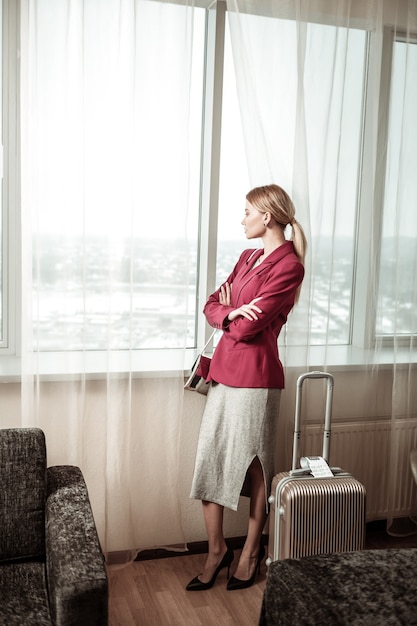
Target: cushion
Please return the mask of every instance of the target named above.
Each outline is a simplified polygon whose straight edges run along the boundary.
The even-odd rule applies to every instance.
[[[3,624],[20,626],[25,625],[50,626],[51,622],[46,591],[45,574],[45,564],[41,562],[34,562],[26,563],[21,562],[0,565],[0,601],[1,611],[0,622]]]
[[[46,474],[46,447],[44,434],[40,429],[32,428],[20,428],[16,429],[0,429],[0,562],[44,556],[45,550],[44,542],[45,528]]]

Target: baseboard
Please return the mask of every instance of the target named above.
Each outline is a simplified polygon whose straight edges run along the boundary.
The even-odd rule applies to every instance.
[[[187,549],[183,550],[178,546],[168,546],[165,548],[154,548],[139,551],[135,561],[141,561],[190,555],[195,554],[202,554],[208,552],[208,541],[199,541],[197,542],[191,542],[187,544]],[[374,520],[366,524],[366,532],[386,531],[386,520]],[[243,547],[246,537],[237,537],[227,538],[226,542],[229,547],[234,550],[238,550]],[[266,546],[268,543],[268,534],[262,534],[262,543]],[[111,553],[114,555],[117,553]]]
[[[147,549],[139,552],[135,560],[140,561],[189,555],[207,553],[208,551],[208,541],[200,541],[198,542],[191,542],[187,544],[188,550],[180,551],[176,545],[174,549],[164,548]],[[233,550],[237,550],[243,547],[246,537],[235,537],[226,539],[227,546]],[[268,535],[263,535],[262,542],[266,545],[268,541]]]

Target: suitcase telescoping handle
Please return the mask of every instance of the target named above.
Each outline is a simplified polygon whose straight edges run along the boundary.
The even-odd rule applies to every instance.
[[[293,450],[292,471],[296,471],[297,467],[299,452],[299,442],[301,435],[301,417],[302,395],[302,386],[306,378],[315,379],[327,379],[327,387],[324,430],[323,439],[323,446],[322,457],[328,464],[330,446],[331,424],[332,406],[334,379],[332,375],[328,373],[319,371],[313,371],[301,375],[297,380],[296,389],[295,420],[293,446]]]

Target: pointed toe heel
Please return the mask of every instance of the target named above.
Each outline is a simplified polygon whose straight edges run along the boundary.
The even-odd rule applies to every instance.
[[[238,590],[247,588],[253,585],[257,574],[260,575],[260,568],[262,560],[265,555],[265,549],[262,543],[259,550],[259,551],[255,568],[253,573],[251,577],[246,580],[242,580],[237,578],[233,576],[228,580],[227,587],[228,591]]]
[[[208,589],[210,589],[214,583],[213,577],[211,580],[206,583],[203,583],[203,582],[199,580],[198,576],[197,576],[191,580],[186,587],[187,592],[188,591],[200,591]]]
[[[216,580],[219,573],[223,568],[227,567],[227,576],[229,579],[230,567],[234,557],[234,551],[228,548],[220,563],[216,569],[212,577],[209,581],[205,583],[199,580],[198,575],[190,581],[186,587],[186,591],[202,591],[210,589],[213,585]]]

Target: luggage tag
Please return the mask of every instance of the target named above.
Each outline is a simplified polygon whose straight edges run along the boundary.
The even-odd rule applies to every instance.
[[[327,463],[322,456],[309,456],[307,457],[301,457],[300,461],[300,465],[302,469],[310,470],[312,475],[317,478],[333,477],[334,475],[332,471]]]

